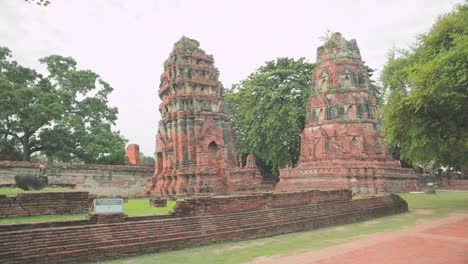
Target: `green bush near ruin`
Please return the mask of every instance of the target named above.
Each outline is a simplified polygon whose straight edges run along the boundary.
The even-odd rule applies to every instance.
[[[38,177],[31,175],[17,175],[13,178],[15,178],[15,182],[17,187],[21,188],[23,190],[40,190],[46,187],[47,186],[47,182],[46,178],[42,177]]]

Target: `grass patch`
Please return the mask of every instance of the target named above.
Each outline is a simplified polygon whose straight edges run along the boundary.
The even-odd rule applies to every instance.
[[[46,187],[40,190],[36,190],[32,191],[28,190],[29,191],[18,188],[7,188],[3,187],[5,188],[0,188],[0,194],[3,195],[15,195],[18,193],[22,193],[41,192],[63,192],[70,191],[71,189],[60,187]]]
[[[168,263],[174,264],[223,263],[230,264],[246,262],[259,257],[278,255],[288,255],[331,246],[351,241],[372,233],[397,229],[421,221],[443,217],[453,212],[460,210],[468,212],[468,192],[440,192],[436,195],[416,194],[404,194],[400,195],[409,203],[410,212],[356,223],[303,232],[281,235],[265,238],[235,242],[220,243],[194,248],[159,253],[149,254],[114,261],[98,262],[103,264],[146,263],[157,263],[161,264]],[[425,214],[417,213],[424,209]]]
[[[13,224],[21,223],[42,222],[54,221],[63,220],[78,220],[85,219],[87,215],[88,214],[66,214],[62,215],[48,215],[38,216],[20,217],[10,218],[0,219],[0,224]]]
[[[166,207],[151,207],[148,199],[129,199],[124,205],[124,213],[130,216],[141,216],[159,214],[167,213],[173,210],[173,209],[177,201],[168,201]],[[39,216],[21,217],[0,219],[0,224],[26,223],[29,222],[55,221],[62,220],[76,220],[85,219],[87,216],[87,214],[65,214],[61,215],[51,215]]]
[[[168,212],[172,211],[176,203],[176,201],[167,201],[167,206],[165,207],[151,207],[148,199],[129,199],[127,203],[124,204],[124,210],[127,215],[132,216],[137,216],[148,215],[168,213]]]
[[[430,209],[437,210],[440,214],[440,212],[457,210],[468,210],[468,192],[456,192],[445,191],[441,192],[437,192],[436,194],[413,194],[409,193],[401,194],[399,195],[408,202],[410,210],[413,209]]]

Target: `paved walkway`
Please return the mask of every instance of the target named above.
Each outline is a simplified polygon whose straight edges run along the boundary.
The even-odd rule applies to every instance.
[[[357,240],[323,249],[310,251],[296,255],[284,257],[275,257],[268,259],[254,261],[255,264],[301,263],[328,264],[360,264],[364,263],[395,264],[440,264],[444,263],[457,264],[468,264],[468,214],[464,213],[456,213],[444,218],[410,226],[399,230],[376,233]]]

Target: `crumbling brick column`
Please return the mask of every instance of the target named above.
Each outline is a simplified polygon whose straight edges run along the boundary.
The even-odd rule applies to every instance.
[[[135,144],[129,144],[126,148],[126,157],[128,164],[135,165],[139,165],[140,163],[140,156],[139,145]]]

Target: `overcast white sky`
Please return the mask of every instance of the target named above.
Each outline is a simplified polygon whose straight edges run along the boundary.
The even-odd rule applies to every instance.
[[[393,47],[405,47],[414,42],[416,35],[427,31],[438,16],[451,10],[455,4],[463,1],[451,0],[415,0],[363,1],[330,0],[324,1],[268,0],[262,1],[246,0],[229,1],[171,0],[51,0],[50,6],[44,7],[26,3],[22,0],[0,0],[0,46],[7,46],[12,50],[14,58],[24,65],[41,70],[37,59],[53,54],[72,56],[78,61],[78,68],[94,70],[115,88],[110,98],[110,104],[119,108],[117,127],[130,143],[137,143],[146,156],[154,153],[155,135],[160,117],[158,110],[159,100],[157,93],[163,63],[170,53],[173,44],[183,35],[197,39],[201,44],[201,48],[214,55],[215,65],[220,71],[220,79],[226,88],[245,78],[266,61],[282,56],[298,58],[303,57],[315,63],[316,49],[321,43],[320,38],[327,30],[341,32],[345,38],[357,40],[363,58],[368,66],[380,70],[385,62],[387,51]]]

